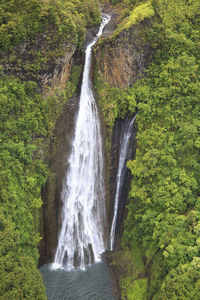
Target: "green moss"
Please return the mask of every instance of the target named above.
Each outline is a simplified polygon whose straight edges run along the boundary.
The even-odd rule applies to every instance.
[[[110,86],[109,84],[102,82],[96,72],[95,79],[95,88],[97,92],[98,96],[98,105],[103,113],[105,123],[107,127],[106,140],[106,145],[107,153],[110,153],[112,137],[113,127],[114,129],[115,120],[118,118],[124,119],[128,115],[133,115],[135,112],[136,104],[133,92],[129,89],[122,89]]]
[[[145,274],[144,264],[142,259],[143,255],[143,251],[139,245],[136,244],[132,247],[131,252],[127,247],[123,250],[115,251],[111,253],[109,253],[109,259],[110,263],[113,268],[115,273],[117,273],[120,278],[120,286],[122,293],[122,295],[123,299],[127,299],[126,297],[128,297],[128,299],[136,299],[138,298],[131,298],[134,289],[137,285],[137,292],[135,293],[135,297],[139,295],[139,290],[142,285],[143,289],[145,286],[145,293],[142,292],[140,293],[141,297],[145,295],[146,295],[146,278],[145,281],[141,281],[138,283],[134,283],[138,281],[138,278],[142,278],[146,275]]]
[[[131,258],[133,265],[132,278],[135,279],[141,274],[144,274],[145,271],[143,259],[142,260],[143,253],[142,249],[136,244],[134,244],[130,252],[131,254]]]
[[[161,252],[159,252],[153,257],[152,261],[149,266],[148,272],[149,278],[148,296],[151,300],[153,296],[154,295],[155,295],[159,289],[161,285],[164,275],[166,271],[164,266],[163,265],[163,257]]]
[[[4,0],[0,5],[0,10],[1,14],[0,21],[0,63],[3,67],[5,74],[17,75],[23,81],[31,80],[35,81],[40,85],[46,74],[51,74],[59,60],[67,52],[71,53],[76,49],[80,49],[83,44],[87,27],[96,25],[100,23],[100,13],[97,0],[85,0],[81,1],[75,0],[73,2],[60,0],[58,1],[26,0],[19,0],[20,4],[16,6],[16,0]]]
[[[159,249],[157,243],[153,242],[151,243],[150,244],[145,252],[146,262],[147,265],[150,263],[157,251]]]
[[[78,83],[80,79],[82,68],[82,66],[80,65],[74,65],[71,70],[71,73],[69,78],[66,84],[65,92],[67,100],[68,99],[70,99],[74,93],[77,87]]]
[[[135,114],[136,104],[133,91],[128,88],[124,89],[110,86],[108,83],[103,83],[97,75],[96,78],[95,83],[95,87],[97,91],[99,98],[99,102],[98,100],[99,105],[101,108],[104,115],[104,118],[106,125],[112,128],[114,125],[115,120],[118,118],[124,119],[128,114]]]
[[[146,300],[147,298],[147,279],[145,278],[138,279],[133,281],[129,277],[129,279],[123,281],[122,288],[122,299],[133,300]]]
[[[63,110],[64,105],[68,102],[75,92],[80,79],[82,69],[82,65],[74,65],[71,70],[71,73],[68,80],[67,80],[65,88],[61,90],[56,90],[54,94],[49,96],[46,98],[48,103],[49,113],[49,117],[51,125],[51,128],[54,128],[54,126],[58,118],[62,112]]]

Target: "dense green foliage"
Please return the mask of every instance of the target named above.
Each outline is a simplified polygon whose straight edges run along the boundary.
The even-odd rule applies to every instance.
[[[24,246],[21,241],[20,235],[22,234],[21,230],[17,230],[13,222],[0,211],[0,238],[1,242],[0,251],[0,266],[1,270],[0,275],[0,300],[11,299],[46,299],[45,292],[40,275],[37,269],[37,262],[30,256],[23,251]],[[30,234],[27,229],[23,234]],[[27,213],[31,213],[26,207]],[[28,245],[33,244],[31,240]]]
[[[76,44],[81,41],[83,41],[84,34],[86,26],[91,26],[94,22],[99,22],[99,11],[97,1],[92,1],[84,0],[85,1],[76,0],[71,1],[61,0],[2,0],[0,8],[0,50],[7,51],[11,51],[14,46],[25,41],[30,41],[37,36],[36,35],[45,31],[51,27],[54,29],[54,40],[56,39],[59,43],[63,40],[70,40],[70,42]]]
[[[200,36],[200,4],[198,0],[190,1],[154,0],[152,4],[155,14],[152,20],[152,27],[146,31],[146,39],[156,50],[153,61],[146,73],[146,78],[137,82],[129,89],[120,92],[117,96],[113,94],[114,89],[108,86],[99,92],[106,91],[105,98],[102,103],[107,119],[108,126],[112,126],[116,117],[120,117],[133,111],[129,108],[131,103],[136,103],[138,112],[136,120],[137,128],[137,147],[135,160],[127,162],[133,176],[130,193],[130,202],[127,208],[128,212],[125,224],[122,247],[131,253],[133,262],[135,255],[141,263],[138,269],[136,261],[132,274],[122,275],[122,284],[123,296],[131,300],[136,299],[192,299],[199,300],[200,290],[200,242],[199,238],[200,218],[200,177],[199,173],[200,165],[200,140],[199,136],[200,124],[199,114],[200,84],[200,54],[199,50]],[[144,4],[137,3],[138,7],[132,11],[137,13]],[[125,30],[130,26],[124,23],[118,28]],[[119,106],[118,99],[122,99],[121,95],[123,95],[123,101]],[[149,278],[147,286],[143,278]],[[128,21],[129,17],[122,22]],[[110,120],[107,116],[111,116]]]
[[[128,15],[127,17],[123,19],[122,23],[118,26],[114,33],[114,37],[124,30],[126,30],[128,29],[135,24],[136,24],[139,22],[140,22],[146,18],[151,18],[154,14],[155,12],[152,5],[152,1],[150,0],[146,2],[141,4],[133,9],[132,11],[128,11]]]
[[[73,66],[71,74],[64,90],[47,97],[42,96],[38,87],[41,83],[40,70],[44,71],[43,74],[48,74],[56,64],[56,59],[62,58],[65,52],[73,47],[77,49],[81,47],[85,38],[86,27],[99,23],[100,19],[99,7],[96,0],[75,0],[71,1],[63,0],[1,0],[0,5],[0,70],[1,74],[0,87],[0,222],[0,299],[36,299],[41,300],[46,298],[45,290],[38,268],[38,244],[41,238],[38,232],[39,218],[39,209],[42,204],[40,196],[41,187],[49,175],[47,164],[49,152],[49,143],[55,123],[62,109],[63,105],[75,91],[80,76],[81,66]]]
[[[0,212],[0,233],[1,239],[0,256],[1,274],[0,299],[46,299],[41,279],[37,269],[38,253],[37,246],[40,239],[38,232],[38,209],[41,205],[40,192],[40,188],[45,179],[47,172],[45,165],[41,160],[41,152],[46,149],[42,144],[50,129],[50,124],[48,116],[48,106],[45,100],[35,92],[36,84],[32,82],[22,83],[16,79],[1,79],[0,84],[0,108],[1,114],[0,125],[1,129],[0,138],[1,143],[0,148],[0,155],[1,159],[0,168],[0,174],[1,178],[0,187],[0,197],[1,201]]]
[[[104,116],[104,120],[107,126],[106,143],[106,148],[109,153],[111,149],[111,147],[112,135],[115,121],[118,117],[123,119],[128,114],[132,115],[135,111],[136,107],[136,102],[130,89],[122,89],[114,87],[109,86],[109,84],[105,83],[105,84],[101,82],[100,77],[99,79],[96,75],[96,79],[95,86],[98,91],[99,99],[100,99],[99,104]]]
[[[86,0],[82,1],[78,0],[71,1],[63,0],[16,0],[8,1],[4,0],[0,6],[0,62],[6,74],[11,74],[25,81],[30,80],[36,81],[41,88],[43,79],[53,71],[59,63],[59,59],[68,53],[73,53],[74,49],[81,48],[85,37],[86,27],[98,24],[100,21],[100,14],[97,0]]]
[[[136,104],[132,91],[129,88],[125,89],[121,89],[116,87],[112,87],[107,84],[103,84],[99,78],[96,81],[96,85],[95,85],[98,90],[98,93],[100,98],[99,105],[101,108],[104,115],[104,119],[108,127],[112,128],[117,117],[118,118],[122,118],[122,119],[128,114],[126,113],[132,114],[135,112]]]
[[[141,245],[143,252],[149,261],[157,251],[162,252],[163,258],[159,268],[160,278],[149,286],[148,297],[156,299],[199,299],[200,287],[199,228],[200,220],[199,203],[200,169],[199,150],[200,145],[199,134],[200,125],[199,114],[199,100],[200,96],[199,69],[200,56],[197,47],[200,35],[198,1],[187,3],[181,0],[172,6],[171,1],[161,1],[154,1],[154,8],[161,18],[156,20],[148,34],[148,38],[158,47],[152,66],[148,70],[148,78],[136,84],[132,89],[138,105],[137,125],[138,129],[136,159],[127,163],[133,175],[130,194],[130,201],[124,234],[124,245],[131,247],[136,243]],[[151,269],[153,282],[153,265]],[[153,244],[153,252],[149,251]]]

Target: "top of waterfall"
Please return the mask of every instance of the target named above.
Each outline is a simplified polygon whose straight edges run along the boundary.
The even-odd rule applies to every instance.
[[[111,17],[109,16],[111,15],[106,14],[102,14],[101,18],[102,18],[101,24],[97,33],[92,42],[87,46],[86,50],[86,52],[88,48],[92,48],[102,34],[105,27],[109,22]]]

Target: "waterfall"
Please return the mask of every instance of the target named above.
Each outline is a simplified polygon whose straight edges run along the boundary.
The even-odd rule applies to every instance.
[[[131,136],[136,116],[131,120],[132,119],[127,119],[125,123],[124,129],[122,133],[123,134],[120,143],[119,159],[117,175],[116,180],[116,187],[114,203],[114,212],[113,217],[110,234],[110,250],[113,250],[115,241],[116,224],[117,220],[118,211],[119,201],[121,197],[121,192],[124,181],[124,177],[126,169],[127,155],[129,148],[129,140]]]
[[[53,266],[51,268],[65,268],[69,270],[78,267],[85,269],[86,265],[100,261],[100,256],[105,250],[104,231],[106,219],[105,215],[105,191],[103,171],[104,167],[100,122],[96,103],[94,98],[90,76],[90,72],[92,48],[102,34],[103,29],[110,19],[109,15],[103,15],[101,24],[97,35],[87,47],[85,51],[85,63],[82,82],[79,109],[76,120],[74,140],[73,140],[71,153],[69,159],[69,168],[65,180],[61,196],[63,204],[62,217],[62,224]]]

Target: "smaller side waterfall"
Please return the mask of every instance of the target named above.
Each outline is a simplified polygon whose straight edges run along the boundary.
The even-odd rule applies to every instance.
[[[122,188],[124,181],[124,177],[126,169],[127,155],[129,148],[129,140],[131,136],[136,116],[131,120],[126,120],[125,127],[124,129],[122,138],[120,142],[119,161],[117,174],[116,181],[116,187],[114,203],[114,211],[112,224],[110,234],[110,250],[114,250],[115,236],[117,219],[119,202],[121,195]]]

